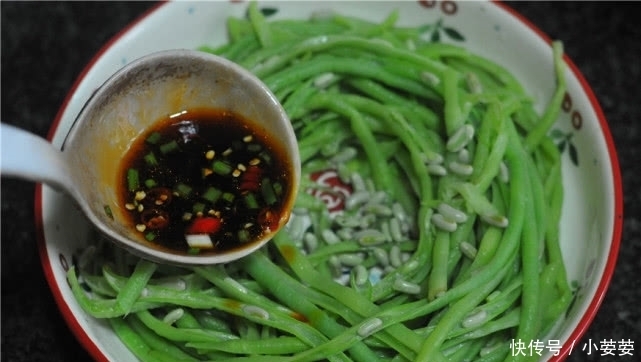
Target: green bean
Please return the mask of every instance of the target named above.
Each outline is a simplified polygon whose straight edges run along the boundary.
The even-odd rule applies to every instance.
[[[140,260],[137,264],[133,272],[123,287],[119,292],[116,298],[116,302],[118,306],[123,312],[125,315],[128,314],[136,300],[138,299],[142,291],[156,269],[157,265],[153,263],[144,260]]]
[[[305,343],[311,346],[319,344],[325,341],[325,338],[317,331],[312,328],[309,328],[307,324],[301,322],[295,317],[297,313],[289,311],[282,306],[260,295],[256,295],[241,287],[222,270],[214,267],[208,267],[206,268],[196,268],[196,272],[204,276],[232,296],[236,297],[246,302],[263,307],[272,315],[284,321],[289,328],[285,329]]]
[[[295,337],[277,337],[273,338],[266,338],[254,340],[231,340],[214,344],[210,343],[195,342],[186,344],[187,346],[201,350],[216,350],[228,352],[234,354],[252,354],[275,355],[279,355],[297,353],[306,350],[308,346]]]
[[[266,22],[264,17],[258,8],[256,2],[251,2],[248,8],[248,15],[251,25],[252,25],[262,47],[269,47],[272,43],[272,36],[270,28]]]
[[[149,355],[151,349],[144,341],[142,337],[131,328],[123,319],[115,318],[111,318],[107,320],[115,333],[130,351],[139,359],[144,362],[153,361]]]
[[[278,233],[274,239],[282,255],[287,255],[286,259],[298,277],[304,282],[326,293],[356,313],[363,317],[376,313],[379,309],[372,303],[357,293],[352,289],[343,287],[314,272],[313,266],[309,263],[284,235]],[[400,326],[389,327],[389,333],[396,338],[397,342],[392,341],[385,335],[385,340],[389,343],[394,343],[398,348],[402,348],[398,343],[403,344],[411,348],[416,348],[418,345],[416,337],[408,330]],[[408,354],[412,352],[405,352]]]
[[[160,352],[167,357],[168,360],[181,361],[196,361],[198,360],[174,345],[165,340],[146,327],[138,318],[132,317],[127,317],[126,319],[131,329],[137,333],[148,346],[152,349]]]
[[[304,299],[296,298],[295,292],[298,284],[280,269],[268,261],[266,257],[260,253],[254,253],[241,260],[247,272],[254,278],[268,287],[269,291],[282,301],[287,303],[292,309],[298,311],[307,317],[310,323],[322,332],[330,337],[330,338],[337,335],[345,328],[336,322],[324,312]],[[368,347],[361,343],[357,343],[348,349],[355,360],[370,361],[375,361],[379,359]]]
[[[288,68],[276,73],[270,75],[264,78],[264,82],[273,92],[277,92],[286,86],[304,81],[310,79],[316,75],[331,72],[347,75],[376,79],[382,83],[394,88],[422,97],[434,98],[433,89],[426,86],[418,81],[397,77],[393,74],[379,65],[375,62],[357,62],[352,59],[347,59],[325,55],[320,55],[307,61],[297,63]]]
[[[429,277],[428,284],[429,288],[428,295],[428,300],[432,300],[443,294],[447,289],[447,272],[450,234],[448,232],[440,231],[436,231],[436,235],[434,243],[434,250],[432,254],[432,270]]]
[[[540,121],[528,134],[524,142],[525,150],[533,150],[547,133],[559,114],[565,93],[566,88],[565,75],[564,73],[565,69],[564,63],[561,59],[563,52],[562,42],[553,42],[552,46],[556,76],[558,84],[551,101],[547,107]]]
[[[523,232],[521,246],[522,254],[523,282],[521,304],[521,315],[520,322],[518,327],[516,340],[531,341],[537,338],[538,333],[540,326],[540,313],[538,300],[539,296],[539,248],[540,244],[536,234],[535,224],[532,222],[526,222],[523,227]],[[528,156],[518,140],[518,136],[514,127],[510,127],[511,134],[510,135],[511,147],[521,161],[521,166],[526,168],[526,174],[530,175],[525,178],[525,190],[532,190],[530,167],[529,168]],[[525,203],[526,219],[531,220],[535,217],[533,208],[534,202],[533,197],[531,193],[525,193],[522,197]]]
[[[239,338],[237,336],[219,332],[193,328],[178,328],[167,324],[156,318],[147,310],[136,312],[135,316],[148,328],[153,331],[158,335],[163,337],[169,340],[182,342],[195,341],[207,342],[209,343]]]

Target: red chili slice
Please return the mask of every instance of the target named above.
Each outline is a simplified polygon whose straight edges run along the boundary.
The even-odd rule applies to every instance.
[[[141,215],[141,220],[144,225],[149,229],[155,230],[165,228],[169,223],[169,215],[164,211],[156,209],[145,209]]]
[[[279,215],[269,208],[263,208],[259,214],[257,220],[260,225],[265,229],[274,230],[278,227],[279,221]]]
[[[190,226],[187,229],[186,234],[213,234],[217,232],[222,226],[222,222],[220,218],[212,217],[199,217],[194,219]]]
[[[240,184],[239,189],[241,192],[245,192],[249,191],[253,192],[259,189],[261,179],[263,171],[259,166],[253,165],[248,167],[246,171],[241,175],[240,180]]]

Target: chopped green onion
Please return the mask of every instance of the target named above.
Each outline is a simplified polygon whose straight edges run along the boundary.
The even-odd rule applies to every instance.
[[[260,144],[254,143],[250,143],[252,144],[247,145],[247,151],[252,152],[257,152],[261,151],[262,147]]]
[[[205,206],[205,204],[201,203],[197,203],[193,205],[192,209],[194,213],[204,212]]]
[[[271,165],[272,161],[272,157],[268,152],[264,151],[263,151],[259,153],[259,157],[265,162],[269,165]]]
[[[277,201],[277,197],[273,188],[271,180],[268,178],[266,178],[262,180],[261,185],[261,191],[263,198],[268,205],[272,205],[276,203]]]
[[[213,162],[212,167],[213,171],[218,174],[221,175],[228,175],[232,172],[233,168],[231,165],[225,162],[220,160],[217,160]]]
[[[156,236],[155,233],[151,232],[149,232],[145,234],[145,239],[148,241],[152,241],[154,240]]]
[[[178,143],[174,140],[170,141],[159,146],[160,150],[163,154],[167,154],[174,151],[178,150]]]
[[[104,205],[104,209],[105,213],[109,218],[113,220],[114,218],[113,213],[109,205]]]
[[[129,191],[134,191],[138,189],[140,185],[139,182],[139,174],[137,169],[130,168],[127,172],[127,182]]]
[[[278,196],[282,196],[283,192],[283,185],[280,183],[278,182],[274,182],[272,186],[275,192]]]
[[[188,254],[199,254],[201,250],[202,249],[191,247],[187,250]]]
[[[158,132],[153,132],[146,140],[147,143],[156,145],[160,140],[161,138],[161,134]]]
[[[256,199],[255,195],[253,193],[249,193],[245,195],[244,200],[248,208],[253,209],[255,209],[259,207],[258,202]]]
[[[157,182],[155,180],[151,179],[146,179],[144,183],[147,188],[152,188],[156,186],[157,184]]]
[[[250,234],[248,230],[246,229],[242,229],[238,231],[238,238],[241,243],[245,243],[249,241],[250,239]]]
[[[188,197],[192,190],[193,189],[189,186],[183,183],[180,183],[175,186],[175,190],[179,195],[184,197]]]
[[[222,198],[226,201],[230,203],[235,199],[235,195],[234,194],[229,192],[225,192],[224,194],[223,192]]]
[[[233,141],[232,144],[232,149],[238,151],[236,150],[240,150],[244,148],[244,143],[240,141]]]
[[[205,199],[213,203],[217,202],[219,198],[220,198],[222,194],[221,190],[214,187],[209,187],[202,196]]]
[[[153,152],[149,152],[148,154],[144,156],[144,159],[147,164],[151,166],[155,166],[158,165],[158,162]]]

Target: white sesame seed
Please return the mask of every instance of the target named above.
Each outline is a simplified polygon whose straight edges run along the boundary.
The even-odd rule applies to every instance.
[[[205,155],[206,159],[211,160],[215,157],[215,151],[213,150],[208,150]]]
[[[144,199],[146,197],[146,193],[143,191],[137,191],[135,195],[135,199],[136,201],[140,201]]]
[[[136,226],[136,230],[140,232],[144,232],[146,229],[146,225],[142,224],[137,224]]]
[[[243,137],[243,141],[247,143],[251,142],[253,140],[253,136],[250,134],[248,135],[247,135]]]

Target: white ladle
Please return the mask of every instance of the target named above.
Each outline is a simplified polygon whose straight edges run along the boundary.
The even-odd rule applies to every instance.
[[[184,265],[202,265],[229,262],[248,254],[264,245],[287,221],[298,189],[300,177],[300,161],[296,138],[288,118],[275,97],[260,80],[236,64],[214,55],[192,50],[169,50],[148,55],[129,64],[117,72],[95,91],[78,116],[66,137],[61,150],[36,135],[6,124],[1,124],[1,176],[10,176],[47,184],[70,195],[95,227],[119,245],[142,257],[155,261]],[[286,212],[282,213],[277,227],[260,239],[243,248],[224,253],[195,255],[161,250],[145,240],[128,224],[125,213],[117,195],[117,177],[121,159],[134,139],[161,118],[186,110],[204,107],[229,110],[255,122],[269,137],[273,137],[283,148],[289,158],[291,186],[286,192]]]

